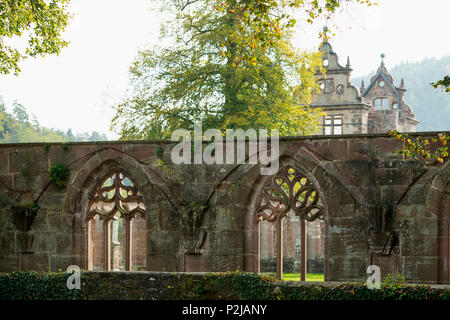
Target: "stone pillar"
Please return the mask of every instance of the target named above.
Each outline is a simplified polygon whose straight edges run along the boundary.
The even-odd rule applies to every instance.
[[[118,236],[119,222],[118,217],[114,217],[111,221],[112,231],[112,238],[111,242],[112,248],[112,264],[111,266],[113,271],[120,270],[120,249],[121,243],[118,238]]]
[[[104,235],[105,261],[105,271],[111,271],[111,240],[110,242],[111,236],[111,221],[109,220],[110,221],[105,221],[104,226]]]
[[[125,232],[126,236],[125,245],[125,258],[124,256],[125,262],[125,270],[127,271],[131,271],[132,269],[132,252],[133,252],[132,248],[132,244],[133,238],[132,240],[133,221],[130,219],[125,219],[125,228],[123,228],[127,231]]]
[[[307,265],[307,255],[306,251],[307,245],[307,229],[306,222],[304,219],[300,219],[301,223],[301,281],[306,281],[306,276],[307,268],[306,263]]]

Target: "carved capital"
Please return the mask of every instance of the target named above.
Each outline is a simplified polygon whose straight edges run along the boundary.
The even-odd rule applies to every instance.
[[[202,247],[206,239],[207,233],[202,229],[204,217],[209,209],[208,205],[204,204],[200,204],[193,202],[189,202],[183,201],[178,207],[178,213],[180,217],[184,242],[184,246],[187,254],[199,254]]]

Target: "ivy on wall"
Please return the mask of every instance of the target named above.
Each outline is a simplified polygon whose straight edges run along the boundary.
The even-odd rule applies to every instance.
[[[343,283],[333,286],[329,286],[322,284],[313,284],[293,286],[284,285],[273,278],[254,273],[232,272],[220,274],[211,274],[203,276],[201,280],[193,279],[186,281],[184,290],[180,290],[177,299],[192,299],[196,300],[211,299],[215,299],[286,300],[450,300],[450,290],[435,289],[425,285],[409,285],[401,281],[391,278],[382,283],[381,289],[375,290],[369,289],[365,283]]]
[[[47,273],[41,272],[28,271],[24,272],[16,272],[0,274],[0,300],[65,300],[84,299],[86,298],[82,291],[83,290],[69,290],[66,284],[69,274],[61,272],[55,273]]]
[[[350,300],[450,300],[450,290],[434,288],[424,285],[409,285],[404,283],[403,279],[392,277],[383,282],[380,289],[369,289],[365,283],[342,283],[335,285],[312,283],[297,285],[288,284],[284,282],[276,282],[274,278],[256,273],[237,272],[205,274],[201,276],[185,276],[180,278],[180,274],[152,274],[156,279],[157,287],[161,289],[155,292],[155,286],[138,284],[140,275],[127,274],[125,278],[121,275],[115,277],[110,273],[100,273],[90,272],[81,274],[81,290],[69,290],[66,285],[69,274],[61,272],[54,273],[34,272],[17,272],[0,274],[0,300],[36,300],[109,299],[152,299],[156,297],[160,299],[219,300]],[[141,281],[148,281],[148,277],[141,277]]]
[[[70,176],[70,168],[67,166],[63,164],[56,164],[51,168],[49,173],[50,177],[50,180],[54,182],[56,186],[60,187],[64,187],[68,185],[69,180]]]

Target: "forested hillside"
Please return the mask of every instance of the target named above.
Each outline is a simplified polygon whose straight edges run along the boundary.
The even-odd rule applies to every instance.
[[[450,74],[450,54],[440,59],[432,58],[428,58],[416,63],[410,63],[406,62],[393,67],[387,65],[388,70],[394,78],[396,86],[400,86],[400,79],[404,77],[406,90],[405,101],[412,107],[416,117],[420,122],[416,131],[435,131],[450,130],[450,95],[441,89],[436,90],[429,83],[435,82],[443,78],[445,75]],[[374,71],[369,75],[352,79],[352,83],[359,89],[361,82],[363,78],[367,88],[370,81],[370,77],[374,75],[376,71]]]
[[[46,128],[41,126],[35,116],[30,116],[27,111],[26,108],[16,101],[8,109],[0,95],[0,143],[34,142],[61,142],[84,141],[103,141],[108,140],[106,136],[95,131],[90,134],[85,133],[74,135],[70,129],[66,132],[59,130]],[[9,112],[8,110],[13,110]]]

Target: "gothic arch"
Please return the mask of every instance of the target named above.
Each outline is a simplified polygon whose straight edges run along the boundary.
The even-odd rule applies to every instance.
[[[87,269],[88,265],[88,233],[86,220],[88,203],[93,189],[96,187],[98,180],[104,177],[113,168],[119,168],[130,177],[137,186],[142,195],[145,207],[150,208],[156,197],[149,196],[157,194],[163,196],[168,194],[161,189],[165,187],[161,182],[158,175],[150,168],[127,154],[115,149],[107,148],[97,152],[88,159],[81,167],[77,169],[73,178],[69,185],[64,206],[66,213],[73,215],[73,245],[74,263],[83,269]],[[155,181],[160,182],[157,188],[154,184]],[[149,219],[147,219],[147,231],[150,224]],[[147,259],[147,269],[150,262]]]
[[[426,214],[428,215],[437,217],[437,253],[438,257],[437,268],[437,279],[439,284],[450,284],[450,162],[447,162],[446,164],[436,176],[433,180],[428,193],[426,201]]]
[[[323,197],[323,206],[326,213],[324,216],[324,228],[325,274],[334,277],[328,272],[329,266],[328,251],[329,253],[329,231],[330,219],[339,219],[345,215],[349,216],[342,218],[355,217],[356,207],[357,201],[349,191],[343,187],[341,183],[319,163],[320,160],[314,155],[300,150],[296,155],[289,152],[280,157],[280,168],[287,165],[291,165],[300,170],[317,189]],[[251,187],[245,186],[237,192],[241,193],[241,198],[246,201],[246,205],[240,205],[245,208],[244,225],[244,259],[243,264],[244,270],[256,272],[259,268],[257,226],[255,213],[260,202],[262,191],[266,182],[270,177],[259,175],[259,166],[253,166],[247,172],[246,179],[252,180]],[[340,210],[330,211],[329,208],[341,208]]]

